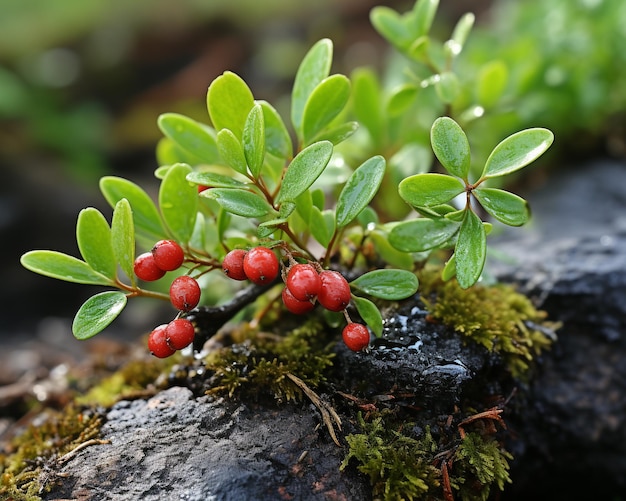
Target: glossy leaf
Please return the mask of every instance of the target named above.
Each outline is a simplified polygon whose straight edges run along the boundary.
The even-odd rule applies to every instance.
[[[76,236],[78,247],[83,258],[93,270],[113,280],[115,279],[117,266],[111,241],[111,231],[108,223],[100,211],[94,208],[87,208],[80,211],[77,221],[76,230]]]
[[[277,111],[267,101],[258,101],[263,111],[263,119],[265,127],[265,139],[266,149],[268,153],[274,156],[285,159],[290,158],[292,154],[293,147],[290,134],[281,117]]]
[[[320,132],[314,139],[315,142],[326,140],[336,145],[344,141],[351,136],[358,130],[359,124],[355,121],[343,123],[335,127],[325,129]]]
[[[112,218],[111,229],[111,243],[114,255],[117,262],[122,270],[130,279],[134,284],[135,276],[133,268],[135,256],[135,237],[132,210],[128,200],[122,199],[115,206]]]
[[[471,160],[469,142],[465,133],[461,127],[452,119],[448,117],[441,117],[436,119],[431,128],[430,137],[433,150],[436,156],[443,166],[449,173],[462,179],[467,181]]]
[[[549,147],[552,144],[554,137],[551,131],[543,128],[531,128],[516,133],[508,137],[498,144],[491,153],[485,164],[481,178],[488,178],[506,175],[524,167],[542,155]]]
[[[353,296],[352,299],[357,311],[363,320],[370,328],[376,337],[381,337],[383,330],[383,320],[379,308],[371,301],[362,297]]]
[[[302,124],[305,107],[310,95],[320,82],[326,78],[329,74],[332,61],[333,43],[328,39],[322,39],[312,46],[305,56],[300,64],[294,81],[294,85],[292,90],[291,111],[291,120],[299,138],[302,139]]]
[[[288,167],[283,178],[279,192],[276,199],[277,203],[288,201],[295,201],[297,197],[309,188],[321,174],[330,160],[333,150],[333,146],[331,142],[327,141],[320,141],[305,148],[294,158]]]
[[[100,179],[100,188],[105,198],[111,207],[115,207],[121,199],[127,199],[132,209],[133,219],[135,229],[137,236],[142,237],[145,241],[153,243],[161,239],[167,238],[167,233],[164,228],[160,215],[154,203],[147,193],[139,186],[123,178],[110,176],[107,176]]]
[[[207,171],[201,172],[197,171],[193,171],[186,176],[188,181],[199,185],[211,187],[240,188],[246,187],[249,183],[245,183],[230,176]]]
[[[261,105],[255,104],[248,115],[244,127],[242,139],[242,143],[246,161],[252,175],[256,179],[259,177],[264,160],[265,154],[265,130],[263,112]]]
[[[221,157],[227,165],[237,172],[248,177],[248,167],[243,147],[240,141],[232,131],[228,129],[221,129],[217,135],[217,143],[219,152]]]
[[[466,210],[466,214],[460,228],[455,251],[456,276],[460,286],[465,289],[470,287],[478,281],[483,270],[486,257],[486,236],[483,224],[479,217],[472,210]]]
[[[73,321],[72,328],[73,335],[80,340],[89,339],[103,330],[119,315],[126,305],[127,301],[127,297],[123,292],[115,291],[107,291],[95,295],[88,299],[79,309]]]
[[[378,269],[364,274],[351,282],[350,285],[366,294],[377,298],[389,300],[397,300],[404,299],[414,294],[418,288],[418,280],[414,273],[406,270],[390,269]]]
[[[103,285],[108,286],[113,285],[112,280],[91,268],[86,262],[74,257],[60,252],[47,250],[35,250],[25,253],[20,260],[21,264],[27,269],[38,274],[57,279],[69,282],[93,285]]]
[[[460,223],[443,218],[432,219],[424,218],[420,218],[412,220],[405,221],[393,226],[389,234],[389,241],[392,246],[401,251],[406,252],[421,252],[440,247],[450,240],[459,231]]]
[[[376,254],[391,266],[408,270],[413,268],[414,260],[412,256],[406,252],[399,250],[392,245],[387,234],[379,231],[374,231],[369,234],[369,239],[373,242]]]
[[[456,56],[460,54],[473,27],[475,21],[475,17],[473,13],[465,13],[459,20],[455,26],[450,40],[448,44],[452,56]]]
[[[412,40],[412,34],[401,16],[394,9],[384,6],[375,6],[370,13],[370,20],[372,25],[381,36],[400,49],[404,49],[408,47]]]
[[[387,110],[390,116],[397,116],[405,112],[414,102],[419,89],[416,85],[410,84],[403,84],[393,89],[387,104]]]
[[[382,93],[378,79],[376,75],[371,69],[363,68],[358,68],[351,74],[352,86],[352,106],[355,117],[368,131],[372,142],[376,145],[380,145],[384,139],[386,131],[384,114],[382,107]]]
[[[159,116],[157,123],[161,131],[170,139],[181,148],[203,162],[209,164],[217,163],[219,160],[219,156],[217,148],[215,132],[213,129],[186,116],[174,113],[167,113]]]
[[[254,98],[252,92],[242,78],[234,73],[227,71],[215,79],[209,87],[207,94],[207,105],[209,114],[212,122],[215,128],[218,132],[222,129],[226,128],[232,131],[237,139],[241,140],[245,123],[248,115],[254,104]]]
[[[448,281],[456,275],[456,259],[454,253],[450,258],[445,264],[441,273],[441,277],[443,281]]]
[[[343,188],[338,198],[336,209],[336,223],[339,228],[344,227],[357,217],[360,212],[369,204],[377,192],[382,182],[385,171],[385,159],[381,156],[376,156],[367,160],[351,174]]]
[[[302,132],[304,144],[309,144],[324,128],[328,126],[333,119],[342,111],[347,103],[350,96],[350,82],[346,76],[337,74],[328,77],[321,81],[313,90],[309,96],[305,105],[302,118]]]
[[[159,192],[159,204],[163,218],[172,235],[182,245],[186,244],[191,237],[195,225],[198,202],[197,190],[196,186],[187,181],[187,175],[191,172],[191,168],[185,164],[175,164],[167,173],[161,184]]]
[[[431,27],[439,5],[439,0],[418,0],[414,6],[414,8],[411,13],[413,25],[413,30],[412,32],[414,39],[428,34]]]
[[[473,194],[487,212],[502,223],[513,226],[520,226],[526,223],[530,217],[530,213],[527,202],[522,198],[510,192],[494,188],[478,188],[473,190]]]
[[[317,242],[321,244],[325,248],[328,246],[335,230],[335,221],[334,212],[330,210],[321,211],[317,206],[312,206],[311,210],[309,226],[311,233]]]
[[[243,189],[223,188],[216,188],[202,192],[202,196],[206,196],[217,201],[224,210],[233,214],[250,218],[257,218],[262,217],[270,213],[271,209],[265,200],[260,196],[255,193]]]
[[[425,174],[419,174],[406,178],[400,183],[398,188],[400,196],[408,203],[413,206],[424,207],[431,207],[447,203],[459,194],[463,193],[465,188],[463,183],[456,178],[443,174],[427,173]]]

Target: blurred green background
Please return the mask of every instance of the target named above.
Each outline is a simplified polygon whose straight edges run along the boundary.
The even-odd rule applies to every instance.
[[[60,329],[70,344],[69,322],[77,308],[93,291],[89,288],[63,283],[29,273],[18,265],[20,254],[32,249],[54,249],[77,255],[73,229],[79,210],[89,205],[110,213],[96,186],[100,176],[111,174],[127,177],[150,190],[156,190],[154,147],[161,136],[155,121],[162,112],[178,112],[206,122],[205,95],[208,84],[226,69],[238,73],[246,80],[256,96],[280,105],[289,92],[295,71],[304,53],[316,40],[327,36],[335,42],[335,71],[347,73],[358,66],[384,67],[391,50],[369,24],[369,12],[374,5],[386,5],[403,12],[413,7],[411,1],[325,0],[306,2],[291,0],[0,0],[0,240],[2,244],[0,338],[45,334],[51,319],[64,319]],[[461,59],[468,69],[495,58],[507,60],[512,71],[508,92],[509,106],[516,106],[516,126],[544,126],[553,129],[557,138],[554,164],[601,156],[626,157],[626,4],[623,0],[483,1],[441,0],[435,28],[447,34],[464,11],[477,13],[477,26]],[[144,319],[125,314],[118,327],[144,329],[154,326],[154,318]]]

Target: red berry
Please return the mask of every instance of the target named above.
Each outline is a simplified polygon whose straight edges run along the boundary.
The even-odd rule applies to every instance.
[[[318,302],[328,310],[337,312],[344,310],[349,304],[351,296],[350,287],[346,279],[340,273],[335,271],[325,270],[319,274],[321,281],[321,286],[317,296]]]
[[[303,301],[309,300],[315,297],[319,292],[322,283],[318,272],[314,266],[310,264],[296,264],[290,267],[286,280],[286,284],[294,298]]]
[[[189,311],[197,306],[200,299],[201,291],[198,282],[193,278],[187,275],[183,275],[176,278],[171,284],[169,293],[171,302],[176,309],[184,311]]]
[[[358,323],[350,323],[344,327],[342,334],[343,341],[349,349],[356,352],[361,350],[369,344],[370,336],[369,332],[366,326]]]
[[[184,260],[184,251],[178,243],[172,240],[159,240],[153,247],[151,251],[157,266],[161,269],[167,271],[172,271],[178,269],[182,264]]]
[[[151,252],[147,252],[137,256],[134,262],[134,274],[140,279],[146,281],[154,281],[163,277],[166,272],[157,266]]]
[[[261,285],[271,283],[278,276],[279,270],[279,263],[278,259],[273,251],[266,247],[261,246],[251,249],[245,256],[243,262],[243,269],[248,279],[257,284]]]
[[[154,329],[149,335],[148,340],[148,348],[153,355],[159,358],[167,358],[177,351],[169,346],[166,339],[166,332],[167,324],[162,324]]]
[[[246,251],[242,249],[235,249],[226,254],[222,263],[222,269],[226,276],[234,280],[239,280],[239,281],[247,279],[247,277],[244,271],[244,258],[246,255]]]
[[[165,330],[166,343],[173,349],[180,350],[191,344],[194,338],[195,332],[194,326],[189,320],[180,318],[172,321],[168,324]]]
[[[289,311],[295,314],[301,315],[307,313],[313,309],[315,305],[310,300],[302,301],[295,298],[288,287],[285,287],[282,292],[282,299],[285,306]]]

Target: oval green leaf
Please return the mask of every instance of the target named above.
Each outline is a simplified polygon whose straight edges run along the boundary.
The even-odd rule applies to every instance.
[[[205,163],[210,164],[219,162],[219,154],[217,148],[215,132],[213,129],[186,116],[174,113],[167,113],[159,116],[157,123],[162,133],[185,151],[191,154]]]
[[[312,206],[311,209],[309,226],[311,233],[317,242],[325,248],[328,246],[335,231],[335,221],[334,212],[330,210],[321,211],[317,206]]]
[[[385,139],[386,129],[385,119],[382,107],[382,93],[378,79],[374,71],[368,68],[358,68],[351,74],[352,88],[352,109],[356,118],[367,130],[375,148],[380,146]]]
[[[467,181],[471,160],[469,142],[465,133],[458,123],[448,117],[439,117],[432,125],[430,134],[432,147],[436,156],[446,170],[451,174]]]
[[[526,200],[514,194],[504,190],[493,188],[479,188],[473,190],[473,194],[487,212],[499,221],[510,226],[520,226],[528,222],[530,215],[530,211]]]
[[[126,305],[127,301],[127,297],[123,292],[115,291],[106,291],[93,296],[86,301],[79,309],[73,321],[72,330],[74,337],[80,340],[84,340],[89,339],[103,330],[119,315]]]
[[[465,188],[462,182],[458,179],[444,174],[428,173],[424,174],[418,174],[409,177],[400,182],[398,190],[400,195],[408,204],[418,207],[431,207],[447,203],[459,194],[463,193]]]
[[[284,122],[278,112],[267,101],[258,101],[262,108],[263,112],[263,119],[265,127],[265,146],[268,153],[279,158],[287,159],[291,157],[293,148],[290,134],[286,127]]]
[[[286,201],[295,201],[297,197],[309,188],[321,174],[330,160],[333,150],[333,144],[328,141],[320,141],[305,148],[294,158],[286,170],[275,202],[280,203]]]
[[[25,253],[20,260],[22,266],[31,271],[48,277],[75,283],[94,285],[101,285],[110,286],[114,284],[112,280],[92,269],[86,262],[74,257],[60,252],[47,250],[36,250]]]
[[[187,175],[191,172],[191,168],[185,164],[175,164],[167,173],[161,184],[159,192],[159,204],[164,221],[174,237],[183,247],[190,239],[195,225],[198,202],[197,188],[187,180]]]
[[[456,275],[460,286],[465,289],[470,287],[476,283],[480,277],[483,269],[486,257],[486,233],[482,222],[478,216],[471,210],[466,210],[466,214],[460,228],[455,251],[455,257]]]
[[[122,199],[115,206],[112,218],[111,229],[111,243],[116,260],[122,270],[133,283],[135,283],[135,276],[133,268],[135,256],[135,237],[132,210],[127,199]]]
[[[248,171],[246,159],[242,144],[232,131],[228,129],[221,129],[217,135],[217,143],[219,152],[221,157],[227,165],[237,172],[245,176],[248,176]]]
[[[375,6],[370,13],[370,22],[379,34],[393,45],[401,50],[407,48],[410,44],[413,38],[411,33],[400,15],[394,9],[384,6]]]
[[[246,161],[252,175],[256,179],[259,177],[264,160],[265,154],[265,131],[263,111],[260,104],[255,104],[248,115],[243,130],[242,141],[243,149]]]
[[[227,71],[215,79],[209,87],[207,94],[207,107],[212,122],[217,132],[225,128],[231,130],[239,140],[241,140],[247,116],[254,105],[254,98],[251,91],[243,79],[234,73]]]
[[[475,19],[475,15],[472,13],[465,13],[459,20],[455,26],[450,40],[450,44],[452,52],[451,56],[456,56],[460,54],[474,25]]]
[[[323,80],[314,88],[306,102],[302,118],[302,126],[303,140],[304,144],[310,144],[323,129],[328,126],[335,117],[343,110],[349,99],[350,95],[350,82],[346,76],[338,74],[327,77]]]
[[[223,188],[215,188],[203,192],[201,196],[206,196],[217,201],[223,209],[230,213],[241,216],[251,218],[257,218],[262,217],[271,212],[271,208],[263,198],[255,193],[243,189]]]
[[[418,0],[415,4],[411,13],[412,27],[413,28],[412,32],[414,39],[428,34],[431,27],[439,5],[439,0]]]
[[[443,72],[435,84],[435,91],[443,103],[448,104],[452,103],[458,96],[461,90],[461,85],[457,76],[452,72]]]
[[[76,230],[76,237],[79,250],[86,263],[95,271],[115,281],[117,265],[112,245],[111,232],[109,225],[102,213],[94,208],[87,208],[80,211],[77,221]]]
[[[365,274],[352,281],[350,285],[368,295],[382,299],[389,300],[399,300],[404,299],[414,294],[418,288],[418,280],[414,273],[406,270],[390,269],[378,269]]]
[[[387,105],[388,114],[393,117],[397,116],[405,112],[414,102],[419,89],[416,85],[410,84],[404,84],[395,88],[390,95]]]
[[[351,298],[359,314],[363,320],[370,328],[376,337],[381,337],[383,330],[383,320],[379,309],[373,302],[365,298],[354,296]]]
[[[124,198],[128,200],[132,209],[134,226],[138,236],[142,238],[150,246],[155,242],[161,239],[167,238],[167,233],[164,228],[160,215],[154,203],[147,193],[139,186],[123,178],[111,176],[106,176],[100,179],[100,189],[108,203],[114,208],[119,201]]]
[[[226,188],[244,188],[250,183],[246,183],[239,181],[233,177],[220,174],[214,172],[206,171],[201,172],[193,171],[186,176],[188,181],[196,184],[213,188],[221,187]]]
[[[376,253],[383,260],[391,266],[408,270],[413,268],[414,260],[412,256],[406,252],[398,250],[390,242],[388,234],[378,231],[374,231],[369,234],[369,239],[373,242]]]
[[[496,105],[498,101],[504,93],[508,79],[508,69],[504,62],[497,60],[488,62],[488,63],[481,67],[477,77],[476,92],[476,97],[478,104],[485,108],[489,109]]]
[[[328,39],[322,39],[315,43],[307,53],[300,64],[293,85],[291,100],[291,120],[299,139],[302,140],[302,125],[305,106],[311,94],[318,84],[329,75],[332,59],[333,43]]]
[[[399,223],[392,228],[389,234],[389,241],[392,246],[397,249],[404,252],[421,252],[440,247],[450,240],[459,230],[460,223],[443,218],[432,219],[424,218],[421,218]]]
[[[506,138],[496,146],[487,159],[481,178],[488,178],[502,176],[513,172],[522,168],[532,162],[544,153],[550,146],[555,138],[550,130],[542,128],[531,128],[516,133]]]
[[[367,160],[351,174],[343,188],[338,198],[336,209],[336,223],[339,228],[344,227],[357,217],[360,212],[369,204],[377,192],[382,182],[385,171],[385,159],[381,156],[376,156]]]
[[[314,139],[315,142],[325,140],[329,141],[336,145],[342,142],[354,134],[358,130],[359,124],[355,121],[343,123],[335,127],[322,130]]]

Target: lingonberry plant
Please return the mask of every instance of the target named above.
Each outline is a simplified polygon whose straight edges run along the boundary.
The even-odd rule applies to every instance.
[[[440,45],[428,34],[438,3],[433,0],[419,0],[411,12],[403,16],[383,7],[372,11],[373,24],[410,61],[398,73],[411,75],[412,81],[386,93],[371,70],[356,70],[352,77],[331,73],[333,43],[323,38],[310,49],[299,66],[291,92],[290,129],[282,115],[269,102],[256,98],[242,77],[227,71],[209,84],[206,101],[211,126],[173,112],[161,115],[157,122],[165,137],[157,146],[159,190],[156,204],[140,186],[123,178],[108,176],[101,179],[100,190],[113,209],[111,224],[96,208],[83,209],[75,227],[80,258],[49,250],[30,251],[20,260],[27,269],[56,279],[111,288],[88,299],[76,313],[72,328],[76,338],[86,339],[102,331],[121,313],[129,298],[141,296],[169,300],[178,312],[170,324],[157,327],[149,336],[149,350],[161,358],[189,345],[194,337],[193,319],[201,302],[216,302],[217,290],[231,305],[218,311],[233,313],[263,293],[273,301],[281,298],[287,311],[298,315],[317,311],[336,324],[345,318],[344,340],[349,349],[360,350],[368,345],[370,333],[381,336],[383,323],[379,302],[405,299],[416,293],[418,286],[415,270],[433,250],[454,249],[442,273],[447,280],[455,277],[464,289],[477,282],[483,270],[490,222],[481,220],[474,199],[496,220],[512,226],[524,225],[530,215],[523,199],[488,183],[521,168],[540,156],[552,143],[552,133],[542,128],[527,129],[502,140],[493,150],[476,177],[468,140],[462,126],[474,107],[457,113],[455,100],[465,88],[452,68],[474,23],[471,14],[462,18],[449,41]],[[428,121],[432,151],[448,174],[428,173],[432,156],[419,141],[425,120],[418,116],[425,96],[437,116]],[[169,295],[161,291],[163,277],[170,284]],[[411,207],[418,213],[416,218],[406,218]]]

